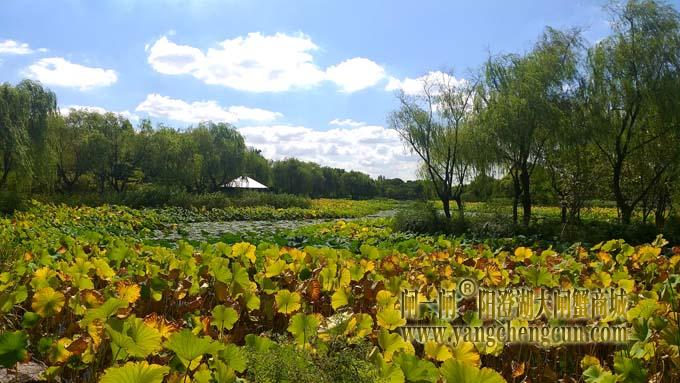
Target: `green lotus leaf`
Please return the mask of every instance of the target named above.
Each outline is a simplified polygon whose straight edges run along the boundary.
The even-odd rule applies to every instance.
[[[409,344],[402,338],[402,336],[396,333],[391,333],[383,327],[378,334],[378,343],[382,350],[386,360],[391,360],[392,354],[399,350],[408,348]]]
[[[244,351],[240,348],[234,344],[227,344],[224,348],[218,352],[218,356],[221,361],[223,361],[226,366],[231,369],[238,372],[244,372],[247,366],[247,357]]]
[[[192,370],[199,365],[203,356],[207,354],[215,355],[223,348],[220,344],[214,341],[209,337],[200,337],[192,333],[191,330],[185,329],[172,335],[165,344],[165,347],[174,352],[183,364],[188,370]]]
[[[100,320],[104,321],[115,314],[119,309],[124,308],[128,306],[127,302],[119,299],[114,298],[110,298],[100,306],[89,310],[85,314],[83,318],[80,322],[80,326],[84,327],[96,320]]]
[[[144,361],[139,363],[130,362],[120,367],[113,367],[106,369],[99,383],[162,383],[165,375],[167,375],[170,369],[169,367],[152,364],[151,365]]]
[[[28,341],[28,335],[22,331],[15,331],[13,332],[7,332],[0,334],[0,365],[7,368],[12,368],[16,363],[25,359],[28,355],[27,351]]]
[[[226,328],[226,329],[231,330],[233,326],[238,320],[239,316],[236,310],[230,307],[227,307],[223,305],[218,305],[213,308],[212,313],[212,317],[211,324],[217,327],[221,331]]]
[[[407,382],[417,382],[419,383],[436,382],[438,378],[438,373],[437,369],[433,363],[426,360],[422,360],[414,355],[403,353],[399,353],[394,359],[394,363],[400,367],[405,377]]]
[[[610,372],[605,370],[599,365],[593,365],[588,368],[583,372],[583,376],[586,383],[616,383],[617,381],[616,376]]]
[[[274,344],[274,342],[268,338],[260,336],[253,334],[249,334],[245,336],[245,345],[253,349],[257,352],[263,353],[268,351]]]
[[[37,324],[40,319],[40,317],[37,313],[29,311],[28,311],[24,313],[22,321],[22,327],[28,329],[26,328],[31,328]]]
[[[378,382],[383,383],[405,383],[405,377],[403,372],[399,366],[393,363],[387,363],[380,353],[374,353],[372,359],[373,363],[377,366],[379,374],[379,378]]]
[[[278,312],[286,314],[292,313],[300,309],[301,305],[301,295],[296,292],[291,292],[288,290],[284,289],[277,292],[275,299],[278,308]]]
[[[291,318],[289,326],[287,329],[293,336],[298,345],[306,345],[317,333],[320,322],[314,314],[307,315],[303,313],[298,313]]]
[[[213,363],[215,372],[214,376],[216,383],[231,383],[236,382],[236,376],[234,370],[226,364],[219,360],[215,360]]]
[[[637,318],[647,319],[651,317],[660,308],[658,304],[656,299],[652,298],[643,299],[638,302],[638,304],[628,310],[626,316],[628,321],[630,322]]]
[[[614,356],[614,370],[617,374],[617,380],[621,382],[630,383],[644,383],[648,382],[647,376],[647,372],[641,360],[631,358],[626,356],[621,352],[616,352]]]
[[[529,267],[524,270],[523,274],[527,283],[532,287],[538,287],[542,286],[551,287],[554,285],[553,275],[544,267]]]
[[[112,353],[117,360],[124,360],[130,357],[144,358],[160,350],[161,348],[161,336],[159,331],[155,328],[145,324],[143,320],[135,317],[131,317],[125,320],[121,320],[114,318],[108,320],[105,328],[111,340]]]
[[[440,368],[440,373],[447,383],[456,383],[460,382],[471,383],[507,383],[505,379],[497,372],[488,368],[478,368],[473,365],[453,359],[446,360]]]

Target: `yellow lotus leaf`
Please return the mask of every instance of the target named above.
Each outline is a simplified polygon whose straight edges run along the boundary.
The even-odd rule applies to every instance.
[[[139,299],[141,290],[137,284],[130,284],[119,282],[116,287],[117,295],[118,293],[118,298],[129,303],[133,303]]]
[[[440,285],[441,289],[446,290],[455,290],[456,288],[456,282],[453,280],[447,279],[442,281],[441,281]]]
[[[334,310],[336,310],[339,308],[348,304],[349,289],[345,288],[346,287],[341,287],[334,293],[333,294],[331,298],[331,305]]]
[[[265,266],[265,277],[269,278],[280,275],[284,270],[286,265],[286,261],[281,259],[278,260],[268,259]]]
[[[612,258],[610,254],[606,252],[602,251],[601,251],[597,253],[597,255],[598,259],[603,263],[607,263],[612,261]]]
[[[585,355],[580,362],[580,365],[583,370],[585,370],[592,366],[599,366],[600,362],[598,358],[594,356],[590,355]]]
[[[87,325],[87,333],[92,340],[92,344],[96,349],[100,344],[105,331],[104,327],[103,322],[99,321],[94,321]]]
[[[454,359],[473,365],[478,366],[480,361],[480,356],[472,342],[465,341],[461,341],[452,348],[452,354]]]
[[[36,270],[30,283],[34,289],[38,289],[50,286],[50,282],[53,278],[57,276],[56,272],[48,267],[43,267]]]
[[[438,361],[444,361],[452,357],[452,353],[447,345],[438,343],[432,340],[426,342],[424,347],[424,351],[428,358]]]
[[[42,317],[48,317],[59,313],[62,309],[66,300],[64,295],[50,287],[45,287],[36,292],[33,297],[32,310]]]
[[[397,301],[397,298],[392,295],[392,293],[386,290],[380,290],[376,295],[376,303],[378,308],[380,309],[385,308],[394,307],[394,305]]]
[[[339,282],[339,286],[342,287],[346,287],[350,285],[351,279],[351,274],[349,269],[345,268],[343,268],[340,273]]]
[[[503,280],[503,276],[497,265],[490,265],[485,268],[483,282],[490,286],[496,286],[500,285]]]
[[[648,246],[643,246],[638,249],[638,252],[634,255],[633,259],[637,259],[640,263],[644,263],[655,260],[657,259],[661,252],[661,248],[656,247],[647,245]]]
[[[632,279],[622,279],[617,282],[619,287],[624,289],[627,293],[631,293],[634,289],[635,285],[635,281]]]
[[[66,362],[71,355],[71,354],[66,348],[71,344],[71,339],[67,338],[61,338],[50,346],[47,352],[48,359],[51,363],[58,364]]]
[[[344,332],[344,336],[353,333],[356,338],[362,338],[366,336],[372,332],[373,326],[373,321],[372,317],[368,314],[360,313],[362,314],[355,314],[348,322],[347,327]]]
[[[286,314],[289,314],[298,310],[301,306],[301,295],[296,292],[292,292],[292,294],[289,290],[285,289],[277,292],[275,299],[278,308],[278,312]]]
[[[402,318],[400,312],[393,308],[387,308],[380,311],[379,310],[376,316],[378,325],[381,327],[391,330],[393,330],[406,324],[406,319]]]
[[[167,320],[163,316],[153,313],[144,318],[144,323],[149,326],[156,329],[159,333],[164,341],[166,339],[173,333],[179,330],[179,326]]]
[[[671,257],[669,262],[672,267],[675,267],[679,262],[680,264],[680,255],[675,255]]]
[[[533,250],[532,252],[531,248],[525,247],[519,247],[514,250],[515,260],[519,261],[523,261],[529,258],[533,255]]]
[[[256,253],[255,255],[256,247],[250,243],[244,242],[233,244],[232,249],[232,254],[231,252],[232,257],[244,256],[248,259],[253,263],[256,261]]]
[[[363,266],[367,273],[375,270],[375,262],[370,260],[361,260],[360,263]]]

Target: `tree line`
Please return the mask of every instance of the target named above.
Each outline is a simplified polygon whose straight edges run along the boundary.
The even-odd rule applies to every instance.
[[[365,173],[328,167],[291,158],[277,161],[266,160],[259,150],[247,146],[241,134],[232,126],[226,123],[205,122],[185,129],[177,129],[161,124],[154,127],[150,120],[143,120],[135,127],[124,116],[85,109],[72,110],[64,116],[58,111],[56,95],[36,81],[24,80],[14,86],[7,83],[0,85],[0,188],[26,193],[35,192],[43,194],[96,192],[101,193],[121,193],[142,185],[165,187],[196,193],[214,192],[236,177],[249,176],[268,186],[276,192],[319,197],[374,198],[416,199],[425,197],[425,184],[421,182],[381,177],[374,179]]]
[[[456,202],[460,217],[464,214],[463,195],[466,187],[480,180],[509,179],[512,185],[513,221],[518,224],[520,206],[522,211],[521,222],[526,227],[530,223],[536,177],[549,180],[551,189],[562,209],[562,222],[576,222],[587,200],[598,199],[615,201],[622,223],[629,224],[635,211],[640,211],[645,221],[652,215],[660,228],[670,213],[680,173],[680,18],[677,10],[665,3],[653,0],[632,0],[625,3],[612,3],[607,6],[610,17],[611,35],[587,46],[579,29],[559,30],[548,27],[528,52],[493,55],[465,81],[456,80],[451,73],[426,77],[418,94],[398,93],[399,107],[389,115],[390,126],[399,132],[403,140],[422,160],[422,173],[431,183],[449,218],[451,201]]]

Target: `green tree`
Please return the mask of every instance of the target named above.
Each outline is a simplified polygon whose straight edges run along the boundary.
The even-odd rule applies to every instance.
[[[71,110],[67,116],[56,118],[53,123],[54,137],[52,141],[56,159],[56,172],[62,189],[70,192],[82,176],[94,169],[98,154],[92,144],[91,138],[96,129],[101,117],[98,113],[85,110]]]
[[[2,167],[0,175],[0,188],[6,184],[10,171],[20,168],[30,171],[30,139],[26,126],[29,115],[29,99],[27,94],[7,83],[0,85],[0,159],[2,162]]]
[[[633,211],[661,181],[666,173],[678,159],[678,133],[677,106],[680,101],[679,73],[680,53],[680,21],[677,11],[669,5],[651,0],[634,0],[621,5],[615,4],[611,6],[613,34],[596,44],[589,52],[587,64],[588,74],[588,85],[589,127],[594,131],[594,141],[610,168],[612,192],[624,224],[630,223]],[[644,153],[655,147],[663,147],[664,156],[647,157]]]
[[[270,162],[263,156],[260,150],[254,148],[250,148],[245,152],[244,167],[245,165],[244,175],[252,178],[265,185],[271,185],[272,171]]]
[[[30,145],[29,154],[31,160],[32,173],[35,180],[42,184],[43,188],[53,185],[54,160],[52,148],[50,146],[50,122],[54,122],[58,111],[57,106],[57,97],[52,91],[44,87],[38,82],[26,79],[20,82],[16,87],[18,91],[26,95],[28,101],[28,105],[26,127]]]
[[[464,215],[461,197],[470,166],[470,162],[465,156],[463,136],[461,132],[470,120],[474,93],[474,86],[466,81],[458,81],[450,74],[425,76],[422,85],[422,92],[413,96],[402,91],[397,95],[400,105],[399,109],[389,115],[389,125],[398,132],[404,143],[421,158],[423,172],[432,184],[437,195],[442,202],[446,217],[451,219],[450,202],[453,198],[457,202],[460,216]]]
[[[199,124],[197,128],[191,130],[191,138],[197,143],[199,153],[202,157],[201,164],[201,174],[203,189],[207,188],[213,191],[217,190],[225,183],[239,176],[241,176],[244,170],[244,163],[246,147],[243,137],[240,134],[234,127],[226,123],[217,123],[208,122]]]
[[[565,88],[576,74],[577,50],[581,42],[578,31],[563,32],[548,28],[532,51],[524,55],[506,55],[490,58],[484,69],[484,87],[479,89],[477,106],[480,113],[480,121],[485,128],[484,142],[496,154],[495,162],[506,169],[513,181],[513,221],[517,224],[518,218],[517,206],[521,199],[523,210],[522,224],[527,228],[531,218],[531,177],[534,170],[541,161],[548,141],[561,116],[560,103]]]

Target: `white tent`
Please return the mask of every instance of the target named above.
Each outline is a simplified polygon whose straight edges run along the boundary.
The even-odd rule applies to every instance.
[[[251,189],[268,189],[267,187],[259,182],[251,178],[245,176],[241,176],[221,186],[227,188]]]

